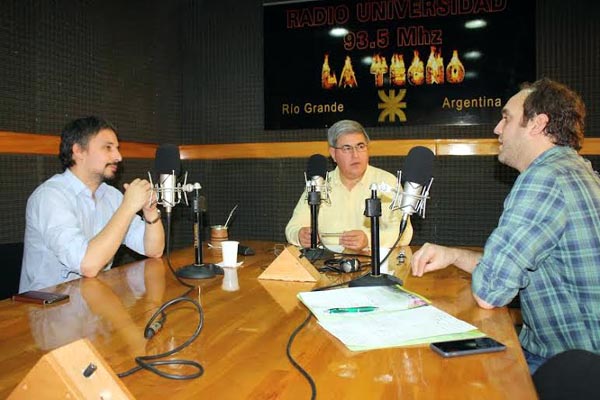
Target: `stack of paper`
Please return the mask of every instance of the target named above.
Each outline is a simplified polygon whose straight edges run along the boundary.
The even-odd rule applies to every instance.
[[[431,342],[485,336],[477,328],[430,305],[425,299],[398,286],[386,287],[361,287],[345,288],[325,291],[301,292],[297,296],[315,315],[320,325],[345,344],[350,350],[357,351],[418,344]],[[372,310],[368,312],[353,312],[357,308]]]

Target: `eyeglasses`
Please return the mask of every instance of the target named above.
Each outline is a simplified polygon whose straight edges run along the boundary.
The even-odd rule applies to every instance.
[[[368,147],[369,146],[365,143],[360,143],[354,146],[348,145],[344,145],[340,147],[335,147],[335,149],[341,150],[344,154],[348,154],[353,153],[353,151],[359,152],[363,152],[367,151]]]

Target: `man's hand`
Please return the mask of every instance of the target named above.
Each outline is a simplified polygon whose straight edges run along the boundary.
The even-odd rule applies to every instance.
[[[368,239],[366,234],[361,230],[352,230],[350,231],[345,231],[340,237],[339,243],[345,248],[357,252],[359,252],[368,247]]]
[[[426,243],[416,252],[415,252],[412,258],[411,263],[412,275],[420,277],[425,273],[445,268],[449,265],[453,264],[456,260],[456,254],[454,254],[454,249],[430,243]]]
[[[420,277],[425,273],[445,268],[449,265],[454,265],[465,272],[472,273],[477,264],[482,256],[481,252],[465,249],[446,247],[430,243],[426,243],[416,252],[415,252],[411,261],[412,275]]]
[[[300,245],[304,248],[309,248],[311,244],[311,228],[309,227],[303,227],[299,230],[298,235],[298,239],[300,243]]]
[[[152,193],[152,187],[147,180],[137,178],[128,184],[124,184],[125,191],[122,206],[133,214],[137,213],[140,210],[145,207],[148,207]]]
[[[157,208],[157,202],[158,200],[156,196],[156,192],[150,188],[149,196],[148,200],[144,204],[142,209],[145,221],[157,221],[158,218],[160,218],[160,213]]]
[[[156,192],[150,187],[149,196],[147,200],[144,204],[143,209],[144,212],[150,212],[150,213],[157,209],[157,201],[158,201]]]

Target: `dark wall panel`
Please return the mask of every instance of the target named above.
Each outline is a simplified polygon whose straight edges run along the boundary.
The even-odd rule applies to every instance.
[[[247,239],[251,238],[281,241],[285,240],[284,229],[291,215],[293,209],[305,185],[303,172],[306,166],[306,160],[296,159],[282,159],[280,160],[251,160],[201,161],[184,162],[184,168],[189,171],[188,181],[201,183],[203,188],[201,192],[207,199],[206,225],[224,224],[231,209],[238,203],[238,208],[230,224],[229,236],[233,239]],[[182,206],[174,215],[179,219],[173,223],[176,246],[189,245],[193,241],[191,210]]]
[[[59,134],[63,126],[73,118],[93,114],[101,115],[118,125],[121,139],[154,142],[165,140],[177,142],[180,134],[181,117],[181,55],[179,23],[181,16],[181,1],[66,0],[62,1],[6,0],[0,2],[0,57],[2,64],[0,71],[0,130],[34,133]]]
[[[4,155],[0,157],[0,166],[2,186],[0,193],[0,208],[2,212],[0,227],[0,243],[22,242],[25,225],[25,206],[27,198],[45,176],[53,175],[49,171],[53,169],[49,166],[45,157],[27,156],[14,156]],[[59,164],[58,159],[55,159],[56,171],[58,171]]]

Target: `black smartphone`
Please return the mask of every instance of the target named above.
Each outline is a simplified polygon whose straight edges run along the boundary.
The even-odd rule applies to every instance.
[[[12,296],[13,301],[27,302],[39,304],[51,304],[65,300],[69,299],[69,295],[50,292],[36,291],[29,291]]]
[[[444,357],[453,357],[466,355],[501,351],[506,349],[505,345],[489,337],[481,337],[483,338],[466,339],[462,340],[439,342],[430,344],[431,349]]]

